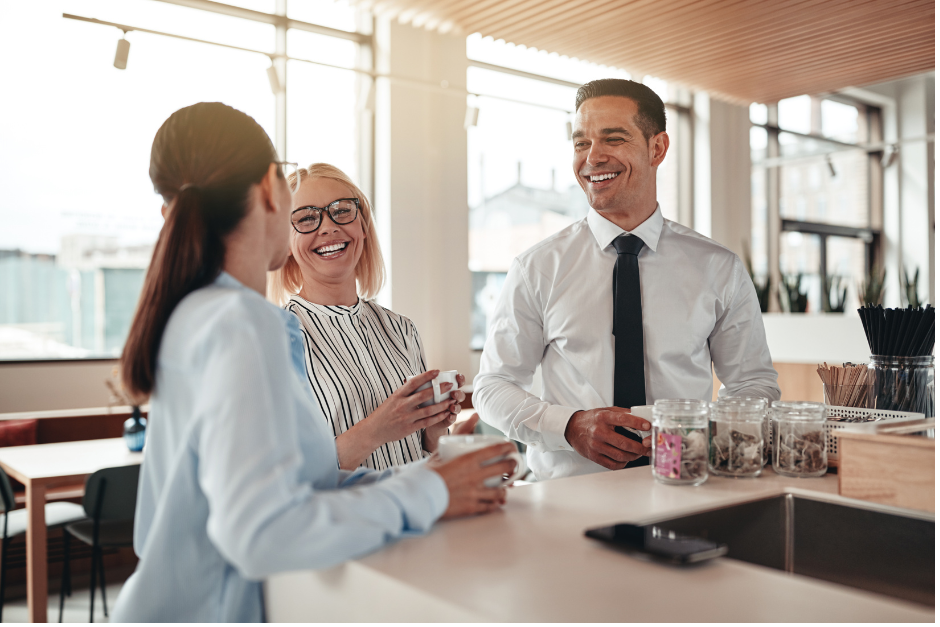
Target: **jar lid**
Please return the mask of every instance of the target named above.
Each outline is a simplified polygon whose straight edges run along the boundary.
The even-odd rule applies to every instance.
[[[766,403],[744,402],[719,402],[712,405],[711,414],[712,421],[731,421],[754,422],[762,422],[766,413]]]
[[[708,416],[710,402],[695,399],[661,399],[654,402],[653,415],[654,419],[704,419]]]
[[[826,408],[824,404],[816,402],[802,401],[773,401],[772,406],[773,418],[776,420],[794,420],[817,421],[825,421],[826,417]]]
[[[715,401],[714,405],[736,405],[744,407],[757,407],[761,409],[767,408],[769,401],[765,397],[742,396],[731,396],[727,397],[720,397]]]

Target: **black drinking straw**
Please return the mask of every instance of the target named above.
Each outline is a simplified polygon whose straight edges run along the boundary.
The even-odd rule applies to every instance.
[[[866,317],[867,313],[864,306],[857,309],[863,328],[868,344],[871,349],[872,344],[870,331],[868,323]]]
[[[907,353],[907,346],[905,343],[905,338],[911,317],[910,313],[913,313],[910,307],[905,310],[898,310],[896,316],[898,320],[898,328],[896,336],[895,350],[894,354],[900,356],[905,356]]]

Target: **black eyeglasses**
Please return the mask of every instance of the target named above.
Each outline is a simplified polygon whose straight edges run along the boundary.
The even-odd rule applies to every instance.
[[[312,206],[301,207],[292,212],[291,221],[294,228],[298,233],[304,234],[312,232],[318,228],[321,222],[323,212],[326,211],[332,221],[338,225],[344,225],[355,221],[358,215],[360,203],[358,198],[343,198],[332,202],[323,208]]]

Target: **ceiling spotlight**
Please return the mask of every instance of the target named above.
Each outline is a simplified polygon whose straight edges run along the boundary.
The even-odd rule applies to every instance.
[[[837,172],[831,159],[830,155],[827,154],[825,160],[826,158],[826,163],[828,167],[831,177],[834,178],[837,176]]]
[[[277,68],[274,64],[272,58],[272,65],[267,68],[266,70],[270,85],[273,94],[276,95],[280,94],[282,90],[282,86]]]
[[[477,126],[480,109],[477,107],[470,106],[468,105],[465,116],[464,126],[465,130],[471,128]]]
[[[117,48],[113,64],[116,69],[125,70],[127,66],[127,62],[129,53],[130,43],[126,38],[126,30],[123,37],[117,43]]]

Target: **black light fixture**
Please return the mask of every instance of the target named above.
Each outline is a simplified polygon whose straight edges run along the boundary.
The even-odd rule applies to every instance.
[[[122,37],[117,43],[117,48],[113,64],[115,68],[122,70],[126,70],[130,46],[130,42],[126,38],[127,31],[123,31],[124,35]]]

